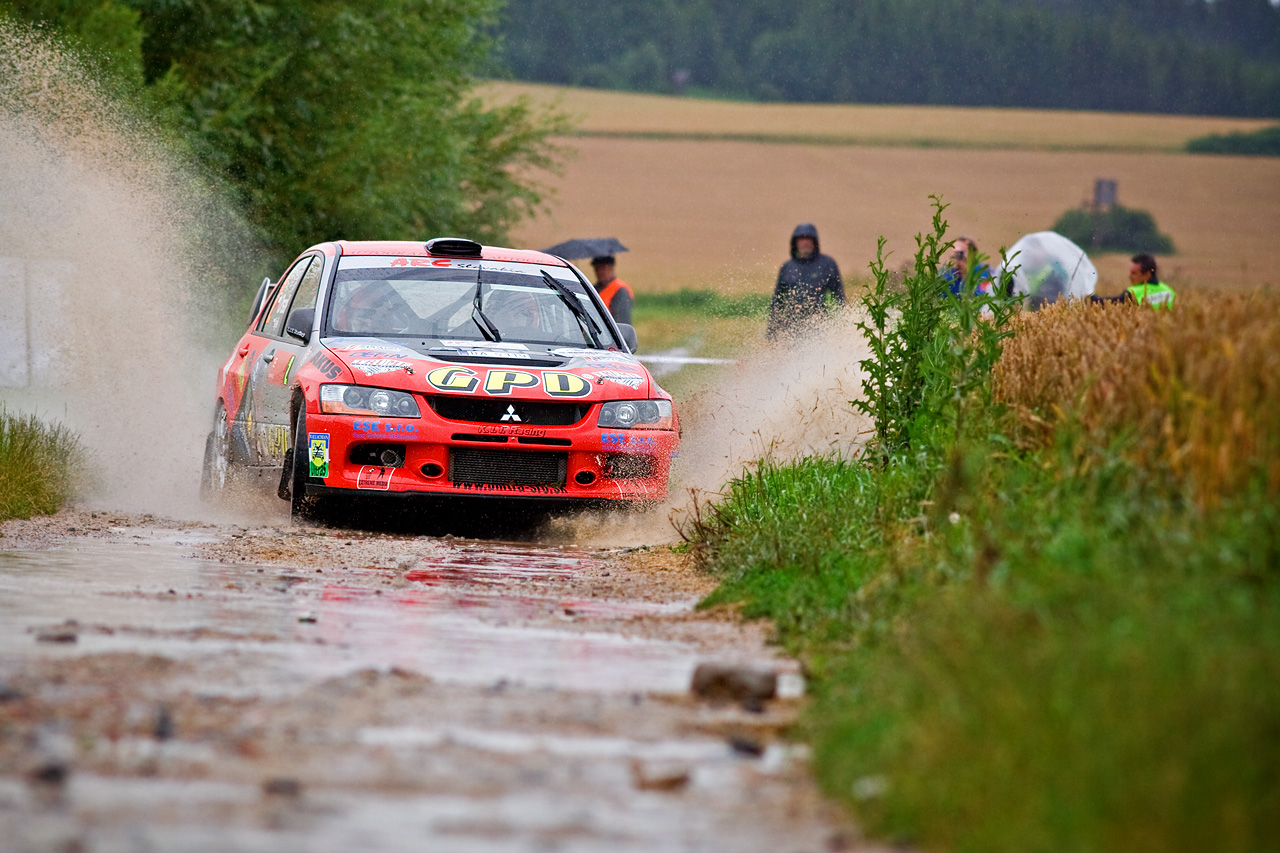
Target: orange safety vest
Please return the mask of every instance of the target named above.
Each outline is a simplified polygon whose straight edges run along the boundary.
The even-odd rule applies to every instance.
[[[602,288],[597,288],[601,298],[612,313],[612,300],[620,290],[625,290],[634,302],[634,294],[630,286],[620,279],[616,277]]]

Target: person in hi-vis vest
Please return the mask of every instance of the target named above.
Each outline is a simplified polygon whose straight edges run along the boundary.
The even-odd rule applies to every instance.
[[[1170,308],[1176,297],[1175,291],[1166,284],[1160,281],[1156,259],[1148,253],[1140,253],[1132,257],[1129,270],[1130,286],[1118,295],[1107,297],[1092,295],[1091,300],[1097,302],[1124,302],[1149,305],[1156,308]]]
[[[1129,276],[1131,286],[1124,291],[1130,299],[1139,304],[1148,304],[1158,308],[1168,308],[1175,301],[1176,293],[1168,285],[1160,281],[1156,261],[1150,254],[1143,253],[1134,256],[1131,261]]]
[[[615,275],[616,258],[612,255],[594,257],[591,262],[596,277],[595,288],[617,323],[630,324],[634,297],[631,287]]]

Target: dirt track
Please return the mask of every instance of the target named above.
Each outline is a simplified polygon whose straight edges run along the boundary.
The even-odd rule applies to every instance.
[[[204,850],[834,850],[853,845],[852,831],[812,788],[804,747],[785,741],[803,683],[795,665],[767,647],[764,627],[692,608],[711,585],[668,548],[611,551],[285,527],[210,526],[84,510],[0,527],[0,851]],[[690,695],[690,677],[700,662],[724,662],[777,672],[779,699],[716,702]]]

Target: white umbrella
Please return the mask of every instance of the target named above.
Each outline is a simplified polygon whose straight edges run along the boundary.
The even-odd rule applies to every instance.
[[[1008,260],[1001,265],[1001,271],[1013,269],[1013,295],[1026,295],[1028,307],[1036,309],[1061,297],[1084,298],[1095,292],[1098,278],[1097,270],[1082,249],[1069,239],[1053,231],[1046,231],[1024,235],[1008,252]]]

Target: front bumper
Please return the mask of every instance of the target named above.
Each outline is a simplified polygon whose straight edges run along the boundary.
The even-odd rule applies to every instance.
[[[667,496],[670,464],[678,449],[678,434],[671,430],[619,430],[596,427],[596,406],[581,423],[571,426],[536,426],[447,421],[425,407],[422,419],[364,418],[307,412],[308,444],[316,455],[323,446],[326,459],[311,467],[307,494],[412,494],[430,496],[456,495],[579,501],[654,501]]]

